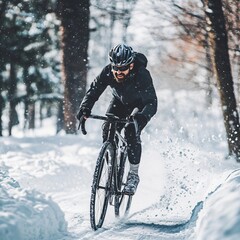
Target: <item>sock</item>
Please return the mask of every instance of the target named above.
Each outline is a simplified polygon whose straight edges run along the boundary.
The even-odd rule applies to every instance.
[[[139,164],[131,164],[130,162],[130,171],[131,171],[137,174],[138,175]]]

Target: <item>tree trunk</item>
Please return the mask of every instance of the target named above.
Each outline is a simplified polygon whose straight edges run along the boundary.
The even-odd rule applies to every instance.
[[[72,134],[76,133],[76,114],[78,110],[80,103],[84,96],[86,91],[87,73],[88,56],[89,26],[90,5],[89,0],[60,0],[59,5],[59,14],[61,21],[62,47],[62,53],[63,51],[62,60],[62,74],[64,85],[64,110],[65,130],[67,134]]]
[[[208,35],[206,32],[205,37],[205,52],[206,56],[207,72],[207,104],[208,107],[212,105],[212,100],[213,96],[212,95],[213,91],[212,87],[213,73],[212,65],[210,51],[210,49]]]
[[[16,103],[16,95],[17,83],[16,72],[16,68],[15,64],[11,62],[10,65],[10,76],[8,88],[9,109],[9,116],[8,133],[10,137],[12,134],[12,127],[18,123],[18,119],[16,109],[15,111]]]
[[[236,4],[237,4],[236,11],[236,24],[238,31],[236,31],[236,39],[237,37],[236,50],[235,54],[237,65],[237,76],[238,92],[238,105],[239,107],[240,99],[240,29],[239,31],[240,27],[240,15],[239,17],[240,9],[240,1],[237,1]]]
[[[35,101],[32,99],[34,94],[34,91],[31,84],[32,84],[32,81],[28,73],[28,69],[26,66],[23,71],[24,82],[26,89],[25,107],[24,114],[24,128],[26,128],[28,124],[28,129],[34,129],[35,127]]]
[[[63,106],[63,101],[61,100],[59,100],[57,106],[58,106],[57,113],[57,128],[56,133],[58,133],[62,130],[64,129],[64,121]]]
[[[28,120],[29,124],[28,128],[31,129],[35,129],[35,102],[33,101],[32,100],[28,106]]]
[[[3,127],[2,126],[2,117],[3,111],[5,104],[5,102],[3,97],[0,92],[0,136],[2,136]]]
[[[239,116],[237,110],[236,101],[234,93],[233,80],[231,69],[230,60],[228,50],[228,38],[226,29],[225,20],[223,12],[221,0],[205,0],[206,14],[208,26],[207,27],[209,33],[209,37],[211,48],[211,57],[215,74],[216,75],[218,87],[220,95],[223,114],[228,144],[229,150],[229,155],[234,156],[239,162],[240,158],[240,139]]]

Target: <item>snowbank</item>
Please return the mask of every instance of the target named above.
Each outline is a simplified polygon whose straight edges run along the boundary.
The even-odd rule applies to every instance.
[[[63,232],[66,232],[67,226],[64,217],[64,215],[56,203],[54,203],[51,199],[36,191],[27,191],[21,188],[18,182],[8,176],[7,170],[2,169],[0,172],[0,220],[0,239],[9,240],[27,240],[40,239],[44,240],[55,239],[59,239]]]
[[[221,239],[236,240],[240,239],[240,203],[239,199],[240,193],[240,170],[236,170],[230,176],[215,192],[209,195],[209,196],[203,205],[203,210],[200,212],[196,227],[197,237],[196,239],[200,240],[204,240],[206,239],[210,240]]]

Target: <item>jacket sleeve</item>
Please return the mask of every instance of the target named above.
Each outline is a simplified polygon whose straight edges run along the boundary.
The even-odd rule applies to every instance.
[[[150,74],[148,70],[144,69],[142,69],[141,71],[140,69],[139,75],[140,93],[144,107],[143,106],[142,112],[147,119],[149,121],[155,114],[157,110],[157,98],[154,86],[153,85],[152,79]]]
[[[87,91],[80,105],[80,108],[85,107],[91,110],[95,103],[99,98],[104,91],[108,85],[108,80],[107,67],[105,67],[102,71],[94,80],[91,84],[89,89]]]

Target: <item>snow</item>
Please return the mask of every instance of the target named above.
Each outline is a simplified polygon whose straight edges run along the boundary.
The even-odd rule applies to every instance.
[[[240,169],[239,169],[229,175],[227,179],[215,192],[210,195],[204,204],[203,210],[200,214],[199,218],[199,222],[197,224],[197,230],[199,233],[198,239],[239,239],[240,233],[240,204],[238,200],[240,195]]]
[[[0,239],[8,240],[47,239],[69,240],[76,239],[172,239],[224,239],[232,240],[240,239],[240,211],[239,194],[240,172],[239,164],[234,159],[226,158],[227,148],[221,110],[216,96],[212,107],[206,107],[204,91],[182,91],[158,90],[159,107],[158,113],[145,129],[142,135],[143,151],[140,169],[140,182],[138,190],[134,197],[131,209],[128,217],[123,219],[116,219],[113,215],[114,210],[110,206],[103,228],[95,232],[91,230],[89,218],[89,203],[92,177],[96,160],[101,144],[101,123],[96,120],[88,120],[86,127],[89,135],[66,135],[62,133],[56,136],[54,122],[49,119],[35,131],[22,133],[16,126],[13,130],[13,137],[4,137],[0,138]],[[103,105],[97,105],[94,110],[104,114],[107,102]]]
[[[1,186],[0,190],[1,194],[0,223],[0,239],[8,240],[17,239],[21,240],[30,239],[58,239],[62,232],[65,232],[67,228],[67,224],[64,218],[64,215],[58,205],[49,198],[38,192],[33,190],[29,191],[22,189],[17,181],[8,176],[8,171],[3,169],[6,166],[2,165],[0,173],[0,178]]]

